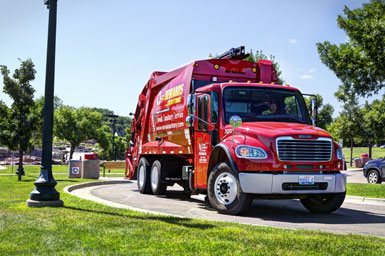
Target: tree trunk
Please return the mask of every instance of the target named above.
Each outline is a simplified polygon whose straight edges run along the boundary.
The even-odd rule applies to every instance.
[[[370,143],[368,144],[369,150],[369,159],[373,158],[372,157],[372,149],[373,145]]]
[[[71,144],[70,153],[69,159],[67,160],[71,160],[72,159],[75,148],[75,146]]]
[[[24,175],[25,175],[25,174],[23,166],[23,151],[21,150],[19,150],[19,161],[17,173],[18,175],[18,181],[21,181],[21,176]]]
[[[350,157],[350,167],[354,166],[353,165],[353,138],[350,138],[350,150],[351,148]]]

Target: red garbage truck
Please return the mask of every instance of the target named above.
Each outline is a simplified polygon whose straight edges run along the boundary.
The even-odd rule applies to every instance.
[[[153,72],[140,94],[136,110],[133,116],[131,142],[126,154],[126,177],[132,179],[137,179],[138,192],[159,195],[164,194],[168,186],[179,184],[188,192],[206,194],[211,206],[219,212],[226,214],[241,214],[249,207],[253,199],[281,199],[288,198],[299,199],[305,208],[314,213],[329,213],[338,209],[344,201],[346,192],[346,175],[340,172],[344,167],[342,150],[326,131],[315,126],[316,113],[316,101],[312,98],[312,107],[308,107],[301,92],[292,86],[278,84],[277,75],[271,60],[260,60],[256,63],[243,60],[247,56],[243,47],[234,48],[217,58],[197,61],[169,72]]]

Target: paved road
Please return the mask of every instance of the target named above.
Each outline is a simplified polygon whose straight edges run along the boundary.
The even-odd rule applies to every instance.
[[[197,218],[221,221],[289,228],[318,230],[339,233],[346,233],[367,234],[385,237],[385,206],[374,206],[346,203],[338,210],[334,213],[325,215],[317,214],[312,214],[303,208],[298,200],[254,200],[251,209],[243,216],[233,216],[221,215],[206,205],[203,195],[188,197],[184,195],[182,191],[168,191],[166,196],[145,195],[138,193],[135,181],[123,184],[107,185],[86,188],[74,190],[72,193],[97,201],[112,202],[117,206],[122,205],[144,210],[176,215],[189,218]]]
[[[347,174],[347,182],[350,183],[368,183],[366,178],[363,176],[363,172],[362,169],[355,169],[343,172]]]

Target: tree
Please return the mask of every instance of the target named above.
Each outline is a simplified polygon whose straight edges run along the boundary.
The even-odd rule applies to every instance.
[[[362,124],[363,130],[361,137],[364,142],[366,142],[369,148],[369,157],[372,158],[372,148],[373,144],[378,144],[384,139],[385,135],[385,96],[383,96],[382,100],[374,100],[370,105],[367,101],[364,106],[361,110],[363,118]]]
[[[96,152],[101,159],[112,159],[112,135],[110,126],[108,124],[104,123],[98,130],[97,128],[97,139]]]
[[[102,125],[102,115],[98,112],[94,111],[89,108],[83,107],[78,109],[68,106],[61,106],[55,113],[55,119],[54,134],[60,139],[67,140],[70,144],[70,159],[72,159],[73,153],[76,147],[82,142],[89,139],[94,139],[98,137],[97,131]]]
[[[342,89],[348,87],[341,87],[335,94],[338,100],[344,101],[343,110],[340,115],[330,127],[329,125],[330,130],[335,138],[341,139],[348,140],[350,145],[350,166],[352,166],[352,161],[354,141],[356,139],[362,137],[363,131],[364,131],[363,124],[363,116],[357,98],[353,93],[349,92],[342,91]]]
[[[31,148],[31,139],[35,124],[35,120],[31,113],[34,106],[34,101],[33,99],[35,91],[31,83],[35,78],[35,72],[34,65],[31,59],[24,60],[26,61],[21,61],[20,68],[16,69],[12,77],[10,77],[10,72],[6,66],[1,66],[1,73],[3,76],[3,80],[4,86],[3,90],[13,101],[8,125],[9,131],[8,135],[7,146],[12,150],[19,150],[19,164],[17,173],[20,181],[21,179],[21,175],[24,175],[23,160],[23,152]]]
[[[9,126],[8,121],[9,123],[10,110],[4,102],[0,100],[0,142],[0,146],[3,145],[8,145],[9,136],[9,132],[8,127]]]
[[[318,53],[322,62],[333,71],[342,82],[341,87],[348,87],[344,90],[350,91],[358,96],[367,96],[376,93],[385,86],[385,26],[385,0],[372,0],[368,3],[363,4],[362,8],[351,10],[345,6],[344,11],[344,15],[339,15],[337,19],[338,26],[345,31],[349,38],[348,42],[337,45],[331,43],[327,41],[317,44]]]
[[[44,97],[45,96],[40,96],[42,97],[36,99],[34,108],[32,110],[33,115],[35,119],[35,128],[32,133],[32,141],[33,147],[41,147],[42,145],[43,119]],[[54,110],[56,110],[64,105],[62,101],[59,97],[55,96],[54,97]]]

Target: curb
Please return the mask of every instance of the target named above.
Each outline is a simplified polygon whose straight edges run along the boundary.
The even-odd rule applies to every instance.
[[[123,204],[117,203],[97,197],[92,195],[91,191],[86,191],[86,195],[80,195],[71,192],[77,189],[88,188],[98,186],[118,184],[132,183],[132,181],[126,180],[113,180],[111,181],[105,181],[91,182],[73,185],[65,187],[63,191],[74,196],[87,200],[90,200],[94,202],[104,204],[104,205],[120,209],[126,209],[143,213],[164,216],[169,216],[179,218],[186,219],[186,217],[173,214],[165,213],[154,211],[133,207]]]
[[[370,205],[379,206],[385,206],[385,199],[383,198],[373,198],[354,196],[347,196],[345,200],[345,202],[349,203],[358,204]]]
[[[132,181],[126,180],[104,180],[106,181],[101,181],[89,182],[78,184],[68,186],[63,189],[66,192],[71,194],[71,192],[77,189],[79,189],[89,187],[104,185],[125,184],[123,183],[132,183]]]
[[[107,181],[102,181],[90,182],[68,186],[63,189],[63,190],[71,195],[73,190],[80,189],[90,187],[106,185],[123,184],[128,183],[132,183],[132,181],[128,180],[105,180]],[[351,196],[346,196],[345,201],[347,203],[366,205],[379,206],[385,206],[385,198],[371,198],[367,197]],[[118,204],[111,202],[107,200],[103,200],[105,204],[112,206],[113,205],[117,205],[115,206],[116,208]],[[120,208],[122,207],[117,207]],[[134,209],[137,210],[139,209]]]

